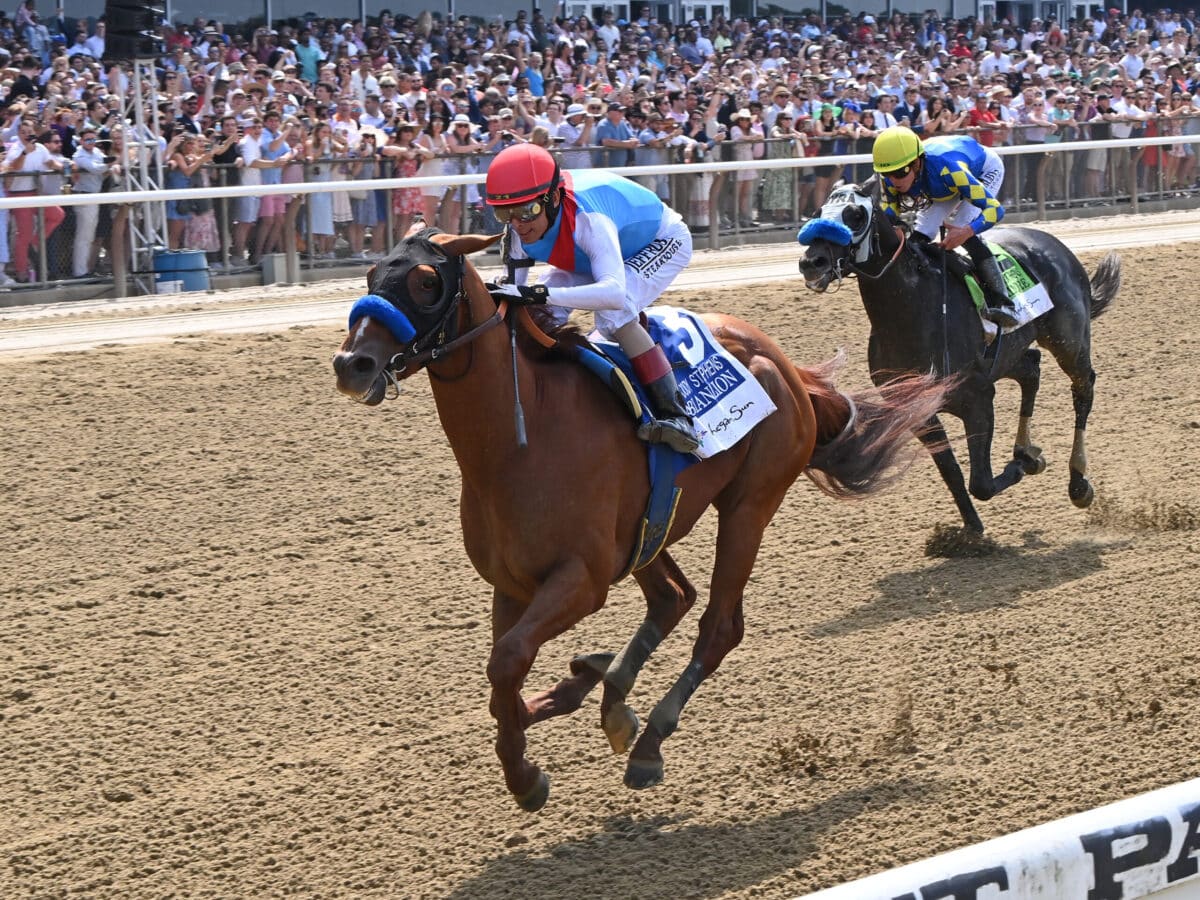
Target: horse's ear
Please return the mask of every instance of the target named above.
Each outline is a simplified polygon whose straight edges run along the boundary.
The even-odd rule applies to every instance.
[[[367,293],[371,293],[371,286],[375,272],[377,268],[377,264],[372,264],[366,272]]]
[[[480,251],[496,243],[502,237],[502,233],[494,235],[455,235],[441,234],[434,236],[433,241],[438,244],[451,256],[463,256]]]
[[[865,196],[871,197],[876,203],[881,202],[882,198],[882,186],[879,174],[874,174],[866,181],[861,185],[861,193]]]

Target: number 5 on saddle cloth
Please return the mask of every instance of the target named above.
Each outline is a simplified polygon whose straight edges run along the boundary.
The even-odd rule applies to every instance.
[[[644,323],[652,339],[661,345],[674,370],[689,413],[694,417],[702,442],[695,454],[679,454],[662,443],[647,444],[651,489],[640,537],[625,575],[650,563],[660,550],[668,534],[680,491],[674,484],[677,474],[700,458],[706,458],[734,446],[777,408],[756,379],[714,338],[705,323],[690,311],[667,306],[656,306],[643,312]],[[614,391],[641,425],[651,420],[648,401],[627,357],[616,343],[600,340],[594,334],[590,337],[594,350],[585,346],[573,346],[577,360]]]

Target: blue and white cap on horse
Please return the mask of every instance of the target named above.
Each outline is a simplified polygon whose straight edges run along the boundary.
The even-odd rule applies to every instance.
[[[546,304],[554,308],[555,320],[564,323],[572,309],[592,310],[598,332],[617,342],[632,362],[636,376],[647,389],[656,420],[638,430],[644,440],[666,443],[680,452],[694,452],[702,443],[665,355],[638,320],[642,310],[656,301],[690,260],[693,245],[687,225],[651,191],[620,176],[603,172],[563,172],[549,152],[533,144],[517,144],[502,151],[488,167],[485,198],[505,227],[505,258],[512,283],[494,286],[493,296],[516,303]],[[535,262],[547,263],[553,268],[539,284],[528,284],[528,268]]]
[[[896,125],[881,131],[872,149],[874,168],[882,180],[882,206],[894,220],[905,210],[918,211],[913,233],[933,241],[943,225],[947,232],[941,243],[948,251],[962,245],[969,255],[990,302],[983,314],[1001,327],[1013,327],[1017,324],[998,264],[979,235],[996,224],[1004,217],[1004,209],[997,196],[1004,177],[1004,163],[994,151],[967,135],[943,135],[924,141],[906,126]]]

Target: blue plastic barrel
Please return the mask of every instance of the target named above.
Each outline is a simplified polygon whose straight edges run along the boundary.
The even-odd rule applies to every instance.
[[[176,251],[159,251],[154,254],[154,264],[156,293],[167,293],[205,291],[210,289],[209,269],[206,254],[199,250],[180,250]]]

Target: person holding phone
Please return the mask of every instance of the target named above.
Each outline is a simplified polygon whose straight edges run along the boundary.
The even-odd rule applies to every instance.
[[[2,165],[3,174],[9,175],[6,193],[11,197],[30,197],[39,195],[39,180],[36,173],[52,170],[54,166],[49,148],[35,140],[34,124],[23,119],[18,127],[17,137],[9,147]],[[12,209],[12,215],[16,223],[16,235],[13,251],[13,261],[16,280],[23,283],[36,282],[37,276],[30,267],[29,252],[38,236],[38,215],[33,208]],[[65,217],[63,209],[57,205],[41,208],[40,215],[42,231],[48,239]]]

